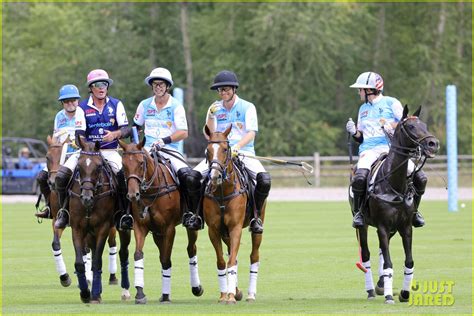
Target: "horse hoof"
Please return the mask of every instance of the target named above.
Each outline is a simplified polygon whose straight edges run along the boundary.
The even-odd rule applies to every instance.
[[[93,304],[101,304],[102,301],[101,296],[96,297],[98,298],[94,298],[90,300],[90,303]]]
[[[382,287],[378,287],[380,286],[376,285],[375,290],[376,294],[379,295],[384,295],[384,288]]]
[[[130,300],[131,296],[129,290],[125,289],[122,289],[121,299],[122,301],[126,301]]]
[[[135,304],[145,304],[147,303],[147,299],[145,295],[143,298],[135,298]]]
[[[408,302],[409,300],[410,293],[409,291],[401,290],[399,296],[399,301],[402,302]]]
[[[237,289],[237,291],[235,295],[235,300],[237,301],[241,301],[243,297],[243,294],[241,290]]]
[[[66,273],[60,276],[60,282],[63,287],[68,287],[70,286],[72,282],[70,276],[69,277],[68,273]]]
[[[202,286],[200,285],[196,287],[192,287],[192,291],[193,295],[198,297],[202,295],[204,291]]]
[[[118,284],[118,280],[115,274],[110,274],[109,281],[109,285],[116,285]]]
[[[385,296],[385,302],[383,303],[388,304],[394,304],[395,302],[392,295],[389,295]]]
[[[234,299],[236,298],[229,298],[226,302],[227,305],[234,305],[238,302]]]
[[[81,301],[84,303],[89,303],[91,298],[91,293],[89,289],[85,289],[87,290],[82,290],[80,293]]]
[[[160,303],[165,304],[170,304],[171,302],[169,295],[170,294],[164,294],[160,297],[159,301]]]
[[[367,299],[370,300],[371,300],[375,299],[376,295],[374,289],[369,290],[367,291],[368,295]]]
[[[221,304],[226,304],[226,299],[224,298],[219,298],[218,303]]]

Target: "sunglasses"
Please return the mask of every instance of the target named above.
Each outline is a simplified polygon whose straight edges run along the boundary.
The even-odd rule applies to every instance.
[[[228,92],[233,88],[231,87],[219,87],[218,89],[217,87],[217,92],[220,93],[224,92]]]
[[[152,85],[154,88],[157,87],[164,88],[166,86],[166,82],[160,81],[154,81],[153,80]]]
[[[104,81],[97,81],[99,82],[95,82],[91,84],[92,87],[97,88],[106,88],[108,87],[108,83]]]

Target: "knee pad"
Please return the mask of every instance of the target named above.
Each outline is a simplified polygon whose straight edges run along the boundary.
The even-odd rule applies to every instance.
[[[187,180],[186,180],[188,175],[191,173],[192,169],[189,167],[186,167],[182,168],[177,171],[177,175],[179,180],[181,184],[185,185]]]
[[[369,173],[369,169],[357,169],[352,182],[352,187],[353,191],[358,192],[365,192],[366,188],[367,177]]]
[[[421,170],[420,170],[414,174],[413,183],[418,194],[422,195],[425,191],[426,186],[428,179],[425,173]]]
[[[44,170],[41,170],[38,175],[36,180],[39,184],[46,183],[47,183],[49,176],[48,177],[48,172]]]
[[[200,172],[195,170],[190,170],[186,177],[186,182],[187,188],[191,191],[199,190],[200,189],[202,176]]]
[[[72,171],[66,167],[62,166],[59,169],[55,180],[57,189],[65,189],[67,186],[72,175]]]
[[[256,181],[256,191],[260,192],[258,193],[266,194],[270,191],[271,185],[271,177],[269,173],[267,172],[261,172],[257,174]]]

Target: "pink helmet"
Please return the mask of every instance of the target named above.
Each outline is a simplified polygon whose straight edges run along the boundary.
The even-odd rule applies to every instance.
[[[107,81],[110,87],[113,83],[113,80],[109,78],[109,77],[108,73],[104,70],[100,69],[95,69],[91,71],[90,71],[88,75],[87,76],[87,86],[90,86],[92,83],[100,81]]]

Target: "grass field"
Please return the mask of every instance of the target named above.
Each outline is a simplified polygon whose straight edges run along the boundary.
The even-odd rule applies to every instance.
[[[63,288],[59,283],[51,252],[52,235],[49,220],[39,226],[33,216],[33,206],[29,204],[3,204],[3,293],[2,298],[3,314],[251,314],[426,314],[472,314],[472,233],[471,202],[457,213],[447,213],[447,202],[423,202],[422,209],[427,223],[426,227],[414,230],[415,281],[454,281],[453,294],[456,302],[451,306],[410,306],[397,300],[395,305],[384,305],[382,296],[373,301],[366,301],[363,274],[354,266],[357,259],[357,244],[347,204],[338,202],[322,203],[285,203],[273,202],[268,205],[263,244],[261,248],[261,263],[258,284],[257,300],[253,305],[243,301],[234,306],[217,305],[218,291],[214,251],[205,230],[201,232],[198,247],[200,275],[205,292],[201,298],[193,297],[190,290],[184,228],[179,227],[173,253],[172,294],[172,304],[160,305],[158,301],[161,293],[161,280],[158,253],[151,239],[147,239],[145,250],[145,292],[148,297],[148,305],[134,305],[133,270],[133,257],[134,243],[132,239],[130,272],[132,301],[120,302],[120,287],[103,284],[102,305],[81,304],[76,279],[73,273],[73,253],[70,229],[65,232],[62,243],[67,268],[74,282],[69,288]],[[244,232],[239,257],[239,286],[246,294],[248,282],[250,235]],[[401,289],[404,257],[399,235],[392,239],[392,259],[394,266],[394,289]],[[372,252],[372,267],[375,275],[378,267],[376,234],[373,228],[369,235]],[[108,257],[104,256],[103,280],[107,279]]]

